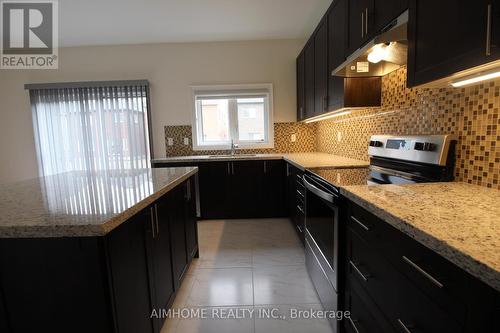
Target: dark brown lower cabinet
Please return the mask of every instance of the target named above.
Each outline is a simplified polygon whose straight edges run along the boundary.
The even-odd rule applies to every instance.
[[[196,193],[196,188],[197,178],[196,177],[186,180],[184,185],[185,199],[185,203],[184,207],[185,211],[185,219],[186,241],[186,245],[188,260],[190,260],[193,258],[198,257],[198,241],[197,220]]]
[[[180,164],[176,163],[156,163],[153,167],[195,166],[199,168],[198,178],[201,212],[201,219],[230,219],[285,217],[287,210],[285,199],[285,162],[281,160],[237,160],[233,161],[216,161]]]
[[[6,332],[8,331],[8,327],[7,316],[3,297],[3,293],[0,288],[0,331],[2,332]]]
[[[500,326],[500,293],[485,284],[437,254],[355,204],[349,203],[347,222],[346,294],[345,299],[346,309],[352,312],[352,318],[343,323],[348,332],[485,332],[497,331]]]
[[[146,231],[149,227],[149,221],[155,220],[148,209],[137,215],[114,230],[107,236],[105,241],[107,249],[107,263],[110,269],[112,301],[117,332],[153,332],[153,322],[150,318],[151,312],[150,286],[146,245],[146,238],[151,238],[152,234]],[[151,276],[155,282],[161,273],[154,264]],[[159,258],[160,251],[154,243],[155,258],[151,258],[155,265]],[[157,284],[156,289],[159,291],[161,286]],[[155,296],[160,294],[155,292]]]
[[[173,264],[173,269],[174,285],[177,290],[180,285],[188,264],[188,255],[186,245],[186,224],[184,208],[184,199],[185,187],[180,186],[169,192],[170,195],[165,198],[166,203],[162,214],[168,216],[170,224],[170,235]]]
[[[0,331],[9,333],[40,332],[77,332],[116,333],[159,332],[164,321],[151,316],[154,310],[166,309],[170,306],[189,262],[198,251],[196,220],[196,196],[189,196],[188,188],[195,192],[193,176],[163,196],[150,206],[136,214],[103,237],[89,237],[0,239]]]

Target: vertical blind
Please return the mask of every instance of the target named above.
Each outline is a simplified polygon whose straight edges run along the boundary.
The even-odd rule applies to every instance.
[[[124,170],[148,168],[150,157],[150,148],[148,123],[148,85],[139,80],[139,84],[95,84],[91,86],[72,84],[26,85],[30,92],[34,131],[40,175],[45,176],[71,171]]]

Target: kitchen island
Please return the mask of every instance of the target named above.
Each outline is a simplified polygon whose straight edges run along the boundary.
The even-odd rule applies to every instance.
[[[0,223],[0,332],[25,332],[40,331],[63,332],[159,332],[164,320],[150,317],[153,309],[169,308],[193,257],[198,256],[197,222],[197,167],[179,167],[122,171],[112,170],[93,172],[72,172],[8,184],[0,185],[1,210]]]

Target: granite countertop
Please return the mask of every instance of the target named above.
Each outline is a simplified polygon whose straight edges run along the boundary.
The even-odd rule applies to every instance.
[[[430,249],[436,252],[500,292],[500,191],[470,184],[454,182],[401,185],[386,185],[372,186],[362,185],[348,186],[341,188],[341,193],[345,196],[416,240]]]
[[[302,170],[309,168],[317,168],[322,167],[341,168],[365,167],[369,166],[369,162],[349,158],[325,153],[313,152],[307,153],[270,154],[237,154],[233,157],[229,157],[225,155],[214,157],[215,155],[204,155],[184,156],[154,159],[152,163],[183,163],[196,162],[219,161],[250,160],[260,160],[283,159],[291,163]]]
[[[0,185],[0,238],[29,238],[103,236],[191,176],[199,170],[195,167],[144,169],[123,171],[71,172]]]
[[[152,162],[153,164],[158,163],[190,163],[216,161],[223,161],[246,160],[267,160],[278,159],[278,160],[283,158],[283,154],[244,154],[236,153],[233,157],[226,154],[218,155],[193,155],[183,156],[169,157],[153,159]]]

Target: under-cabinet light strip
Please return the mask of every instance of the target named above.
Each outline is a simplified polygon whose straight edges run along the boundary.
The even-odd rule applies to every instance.
[[[323,120],[341,116],[350,114],[352,112],[350,111],[341,111],[343,112],[338,112],[331,114],[327,114],[313,118],[306,120],[305,123],[311,123]]]
[[[461,87],[488,80],[500,77],[500,69],[497,68],[492,71],[485,73],[479,73],[479,75],[473,76],[468,76],[460,79],[451,83],[452,87]]]

